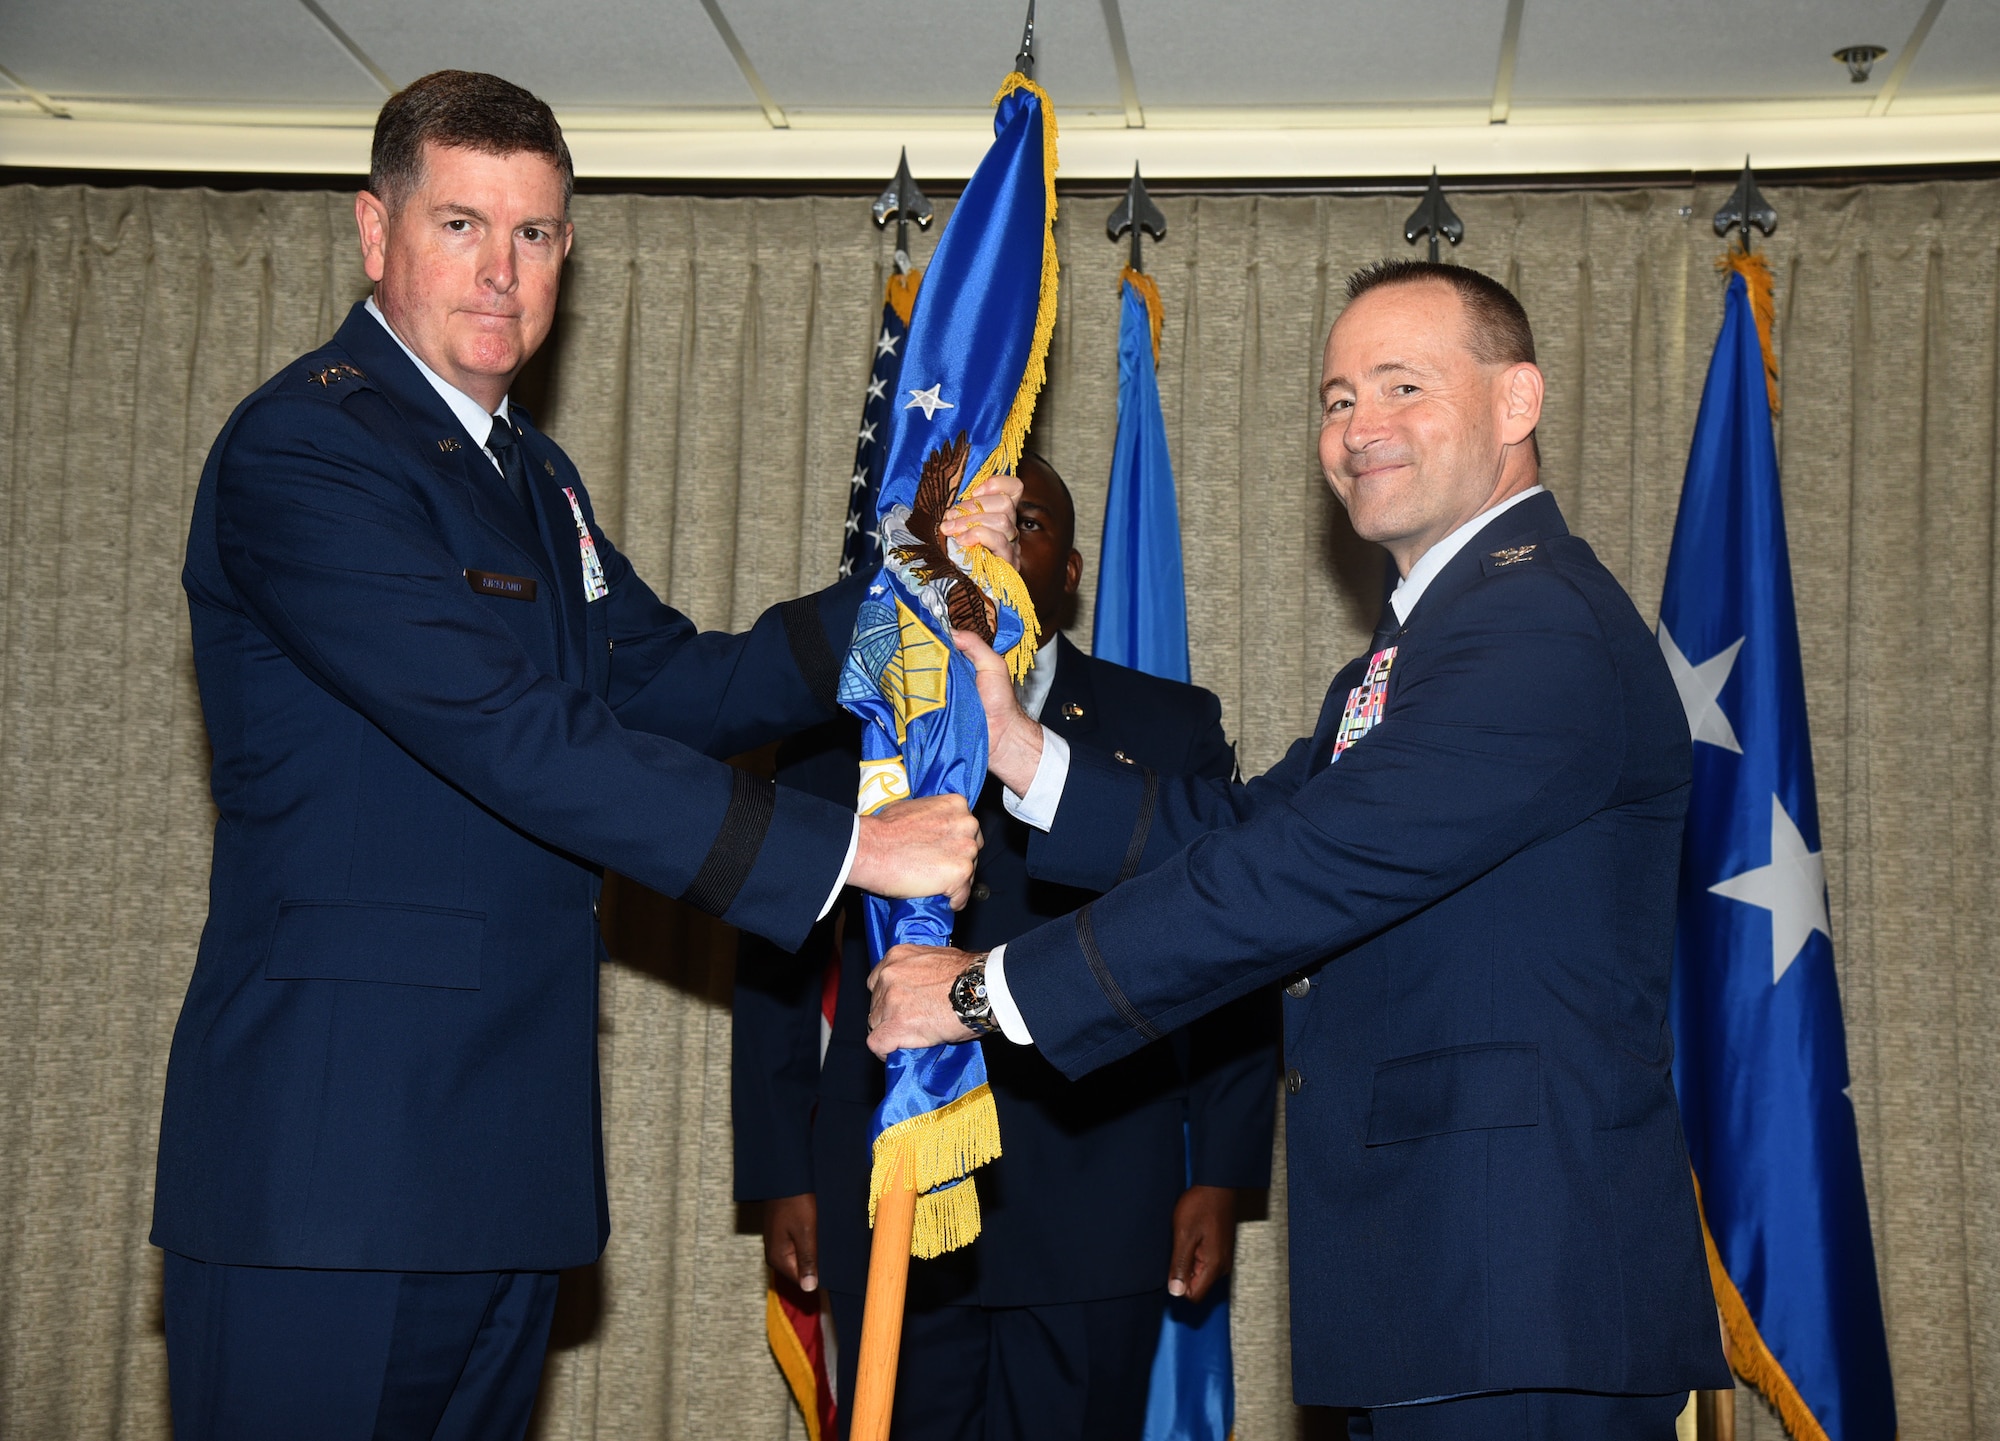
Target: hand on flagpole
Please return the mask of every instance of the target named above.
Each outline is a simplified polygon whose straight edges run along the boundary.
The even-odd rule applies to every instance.
[[[956,538],[963,547],[980,546],[1017,568],[1019,559],[1016,523],[1016,506],[1023,489],[1022,482],[1015,475],[997,474],[984,480],[956,506],[938,526],[942,534]]]
[[[870,974],[869,1049],[884,1059],[894,1050],[973,1040],[975,1035],[960,1020],[950,1001],[951,986],[972,959],[972,954],[950,947],[927,947],[903,944],[891,948]]]
[[[1194,1184],[1181,1194],[1173,1214],[1173,1242],[1167,1288],[1170,1294],[1201,1302],[1216,1282],[1232,1269],[1236,1232],[1236,1196],[1233,1188]]]
[[[947,896],[954,911],[965,907],[983,834],[964,797],[949,793],[897,801],[860,818],[854,863],[848,875],[849,883],[873,894],[894,899],[911,899],[939,895]]]
[[[974,666],[978,692],[988,720],[988,771],[1018,796],[1025,795],[1032,786],[1040,764],[1043,747],[1043,728],[1023,709],[1006,661],[975,633],[955,630],[951,635],[955,646]]]

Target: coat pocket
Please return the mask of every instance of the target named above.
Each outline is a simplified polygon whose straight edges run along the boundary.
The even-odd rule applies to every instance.
[[[1493,1043],[1449,1048],[1386,1061],[1375,1067],[1365,1144],[1372,1147],[1469,1130],[1537,1126],[1540,1120],[1541,1086],[1538,1044],[1530,1043]]]
[[[481,956],[485,918],[482,912],[431,907],[336,900],[293,900],[282,902],[265,969],[267,979],[345,980],[475,990],[481,987]]]

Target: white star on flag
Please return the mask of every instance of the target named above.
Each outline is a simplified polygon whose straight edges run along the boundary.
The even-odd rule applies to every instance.
[[[911,397],[903,409],[922,408],[926,421],[933,420],[935,411],[942,409],[955,408],[953,403],[940,398],[941,383],[937,383],[925,390],[912,390],[908,392]]]
[[[871,400],[886,399],[886,378],[881,376],[873,376],[867,390],[867,398]]]
[[[865,422],[857,436],[858,443],[873,443],[875,439],[875,426],[873,422]]]
[[[876,352],[879,356],[895,354],[899,338],[892,335],[885,327],[879,336],[876,345]]]
[[[1690,663],[1662,621],[1658,630],[1658,639],[1684,708],[1693,741],[1711,744],[1738,754],[1743,753],[1730,721],[1720,706],[1719,693],[1728,680],[1736,657],[1745,641],[1744,636],[1698,666]]]
[[[865,471],[857,469],[851,479],[851,489],[859,491],[866,488],[867,478]]]
[[[1710,892],[1769,911],[1771,916],[1773,985],[1779,983],[1815,930],[1830,937],[1822,852],[1808,851],[1801,833],[1775,793],[1772,798],[1770,864],[1745,871],[1709,887]]]
[[[845,519],[845,534],[859,534],[859,516],[851,511]]]

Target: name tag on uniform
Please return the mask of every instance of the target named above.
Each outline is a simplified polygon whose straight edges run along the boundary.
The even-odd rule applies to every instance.
[[[583,585],[587,603],[601,599],[609,593],[601,563],[574,489],[564,486],[563,492],[568,500],[579,538]]]
[[[537,581],[532,578],[468,569],[462,572],[475,593],[532,602],[537,598]]]
[[[1361,684],[1350,690],[1333,742],[1329,764],[1337,762],[1341,755],[1377,725],[1382,717],[1390,675],[1398,648],[1392,645],[1370,656]]]

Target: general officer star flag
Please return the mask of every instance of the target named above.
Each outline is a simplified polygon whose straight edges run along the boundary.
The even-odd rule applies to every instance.
[[[938,243],[911,315],[900,379],[900,403],[891,408],[878,514],[884,561],[860,610],[841,680],[840,701],[863,720],[860,808],[865,814],[907,796],[979,793],[986,771],[986,727],[971,665],[951,645],[952,629],[976,631],[1006,658],[1018,681],[1033,662],[1039,628],[1021,579],[1005,561],[940,534],[939,524],[974,484],[1017,463],[1041,385],[1056,303],[1054,118],[1042,89],[1016,71],[996,95],[995,141],[968,183]],[[976,1239],[980,1217],[969,1171],[1000,1154],[998,1123],[978,1044],[896,1051],[887,1062],[887,1093],[875,1116],[870,1216],[899,1159],[910,1168],[918,1194],[910,1251],[926,1258]],[[911,901],[868,900],[868,931],[875,960],[896,943],[950,945],[953,916],[944,897]]]
[[[1769,362],[1770,277],[1760,258],[1732,254],[1722,326],[1700,406],[1663,594],[1658,637],[1686,710],[1693,741],[1693,786],[1682,861],[1672,1007],[1676,1084],[1707,1233],[1710,1268],[1733,1368],[1768,1397],[1797,1441],[1893,1441],[1897,1427],[1834,965],[1796,620],[1772,426],[1775,371]]]

